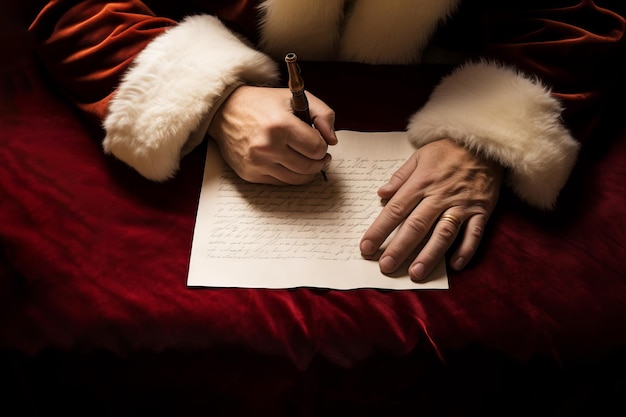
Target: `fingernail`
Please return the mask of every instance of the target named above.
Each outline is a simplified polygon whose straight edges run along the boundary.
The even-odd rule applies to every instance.
[[[389,256],[384,256],[380,261],[380,267],[381,271],[385,273],[389,273],[395,271],[396,267],[396,264],[393,258]]]
[[[414,281],[420,281],[424,279],[425,277],[425,268],[424,264],[420,263],[417,263],[412,267],[410,272],[411,278]]]
[[[361,252],[366,255],[370,255],[374,253],[376,250],[376,248],[372,242],[368,240],[365,240],[361,242],[360,247]]]
[[[455,270],[461,270],[465,265],[465,258],[461,257],[459,257],[454,261],[453,265],[452,265]]]

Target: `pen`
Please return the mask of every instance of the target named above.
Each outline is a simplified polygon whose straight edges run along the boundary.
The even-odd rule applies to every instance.
[[[309,106],[307,98],[304,91],[304,82],[301,76],[300,69],[297,63],[297,57],[295,53],[288,53],[285,57],[285,61],[287,64],[289,78],[287,83],[292,94],[292,98],[291,103],[294,114],[304,121],[311,126],[312,123],[309,111]]]
[[[301,75],[299,66],[297,64],[297,55],[294,53],[287,53],[285,57],[285,62],[287,63],[288,75],[289,76],[288,83],[289,88],[292,94],[291,106],[294,114],[309,125],[312,125],[312,121],[310,116],[308,100],[305,93],[304,82]],[[324,180],[328,181],[327,175],[325,170],[320,170]]]

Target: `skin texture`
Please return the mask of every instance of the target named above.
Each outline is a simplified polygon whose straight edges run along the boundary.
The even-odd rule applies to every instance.
[[[455,241],[459,238],[459,245],[450,258],[450,265],[457,270],[462,269],[474,255],[482,237],[488,220],[497,202],[502,181],[503,171],[500,166],[476,155],[451,140],[443,139],[424,146],[415,152],[377,193],[381,198],[388,201],[377,218],[365,233],[359,247],[364,257],[374,256],[383,242],[397,226],[401,226],[381,255],[379,263],[382,273],[393,273],[422,243],[423,246],[409,266],[410,278],[416,281],[424,279],[435,267]]]
[[[296,185],[308,183],[330,164],[331,156],[327,153],[329,145],[336,145],[337,139],[334,129],[334,111],[314,95],[307,93],[311,117],[314,128],[308,125],[293,114],[290,103],[291,93],[288,89],[240,86],[224,103],[213,120],[208,133],[215,138],[226,161],[241,178],[251,182],[281,185]]]
[[[433,270],[456,240],[458,244],[450,259],[450,267],[459,270],[466,266],[477,250],[489,218],[497,203],[504,170],[497,164],[472,152],[451,140],[442,139],[424,146],[414,152],[407,160],[378,191],[378,196],[388,202],[365,233],[360,244],[361,253],[366,259],[378,256],[382,244],[392,232],[397,231],[380,256],[379,264],[382,272],[388,274],[397,270],[404,261],[410,260],[409,275],[415,281],[421,281]],[[282,185],[309,183],[329,165],[331,158],[327,147],[337,143],[334,127],[334,111],[312,94],[308,95],[313,128],[293,115],[290,104],[291,93],[288,89],[241,86],[224,103],[213,120],[209,130],[210,135],[215,138],[226,161],[242,179],[252,182]]]

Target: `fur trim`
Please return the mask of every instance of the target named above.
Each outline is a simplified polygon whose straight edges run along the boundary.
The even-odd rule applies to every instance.
[[[466,64],[443,80],[434,91],[428,103],[410,119],[408,127],[409,137],[418,147],[443,138],[450,138],[477,152],[493,159],[510,169],[508,181],[518,196],[535,206],[546,209],[554,206],[558,194],[567,180],[577,157],[579,146],[560,121],[561,106],[545,87],[512,69],[485,62]]]
[[[260,45],[264,51],[276,58],[281,58],[290,52],[296,52],[300,60],[334,60],[338,45],[340,33],[340,27],[343,15],[344,0],[303,1],[283,0],[266,0],[259,6],[262,16]]]
[[[227,29],[217,18],[206,15],[190,17],[156,38],[138,55],[130,69],[125,75],[109,107],[109,112],[104,121],[106,135],[103,146],[106,153],[111,153],[151,180],[162,181],[172,177],[178,170],[183,147],[192,133],[203,124],[208,126],[207,118],[212,113],[229,87],[241,81],[256,84],[271,84],[278,80],[278,71],[276,63],[266,56],[249,47]]]
[[[405,64],[419,62],[424,49],[438,25],[448,17],[458,6],[461,0],[350,0],[297,1],[289,0],[266,0],[259,6],[262,13],[261,34],[261,48],[277,59],[289,52],[296,52],[302,60],[335,60],[354,61],[375,64]]]
[[[458,6],[460,0],[357,0],[346,19],[343,35],[341,41],[339,56],[342,60],[368,63],[373,64],[409,64],[421,61],[422,53],[438,25],[448,17]]]

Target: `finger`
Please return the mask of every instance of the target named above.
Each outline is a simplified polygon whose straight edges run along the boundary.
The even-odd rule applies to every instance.
[[[299,154],[309,159],[316,160],[322,160],[327,153],[328,148],[328,144],[319,131],[312,127],[304,124],[295,125],[285,140],[288,147]]]
[[[484,233],[488,219],[486,215],[482,214],[476,214],[468,219],[462,234],[462,238],[459,245],[451,256],[450,259],[450,264],[453,269],[460,270],[466,266],[467,264],[473,257],[476,252]]]
[[[312,94],[308,93],[311,117],[312,117],[313,124],[328,145],[336,145],[338,142],[334,126],[335,120],[335,112],[322,101]]]
[[[379,188],[377,192],[378,196],[384,199],[390,199],[410,177],[415,170],[417,163],[416,157],[412,157],[407,159],[399,169],[394,172],[388,182]]]
[[[262,175],[253,180],[254,181],[245,180],[252,183],[261,184],[266,184],[280,186],[286,186],[291,185],[293,184],[286,183],[272,176],[268,175]]]
[[[395,235],[384,250],[380,258],[379,265],[382,273],[391,273],[398,269],[403,262],[408,258],[411,253],[426,240],[431,232],[432,226],[436,221],[438,210],[429,207],[422,201],[419,206],[409,215],[398,229]]]
[[[327,155],[323,160],[319,161],[310,160],[297,155],[294,151],[290,150],[279,157],[282,159],[277,161],[274,154],[267,154],[262,157],[258,157],[254,160],[254,164],[247,164],[246,169],[237,171],[237,174],[247,182],[280,185],[300,185],[308,183],[314,180],[320,175],[320,171],[331,163],[331,156]],[[288,160],[294,160],[300,162],[292,162],[293,168],[288,167]],[[286,156],[291,154],[291,158]]]
[[[440,260],[444,258],[445,254],[452,245],[457,237],[460,231],[464,221],[462,217],[457,216],[448,209],[436,222],[431,235],[410,266],[409,271],[410,278],[414,281],[421,281],[427,277],[430,272],[436,267]]]
[[[312,160],[290,151],[282,160],[273,167],[271,174],[282,181],[291,184],[304,184],[309,182],[323,170],[327,169],[331,162],[332,158],[331,154],[326,154],[324,158],[320,160]]]
[[[294,173],[279,165],[270,172],[272,173],[258,175],[252,180],[245,179],[246,181],[256,183],[276,185],[303,185],[312,182],[316,177],[320,175],[319,172],[315,174],[300,174]]]
[[[379,214],[364,234],[361,241],[360,248],[362,255],[366,257],[370,257],[374,255],[384,242],[397,227],[402,223],[418,204],[422,198],[422,194],[413,190],[410,186],[400,188],[400,189],[385,205]],[[429,230],[423,231],[417,220],[412,220],[408,227],[412,228],[421,229],[415,234],[424,234]],[[397,235],[392,241],[396,241]]]
[[[275,184],[283,184],[300,185],[308,183],[320,176],[320,171],[324,170],[330,165],[332,158],[331,154],[326,154],[322,160],[312,160],[288,148],[285,152],[277,154],[272,152],[265,153],[255,161],[259,169],[256,170],[255,180],[251,182],[259,182]],[[275,178],[275,181],[269,181],[267,177]],[[250,181],[250,178],[243,178]],[[263,180],[258,180],[263,177]]]

